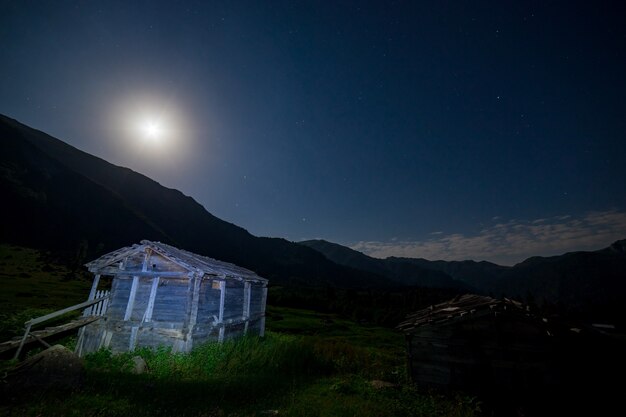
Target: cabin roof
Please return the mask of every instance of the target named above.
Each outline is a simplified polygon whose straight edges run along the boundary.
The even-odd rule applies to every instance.
[[[523,306],[520,302],[506,298],[500,299],[495,299],[491,297],[472,294],[464,294],[439,304],[433,305],[429,307],[407,315],[406,319],[397,326],[397,329],[410,333],[423,326],[443,325],[452,322],[468,315],[477,316],[485,313],[514,312],[522,313],[525,315],[529,315],[527,308]]]
[[[142,240],[139,244],[135,244],[108,253],[84,265],[92,272],[95,273],[102,269],[120,262],[127,257],[140,252],[144,253],[149,249],[156,252],[192,273],[203,275],[211,275],[226,278],[233,278],[266,282],[267,280],[259,276],[254,272],[239,266],[197,254],[162,243],[146,240]],[[125,273],[121,269],[119,273]]]

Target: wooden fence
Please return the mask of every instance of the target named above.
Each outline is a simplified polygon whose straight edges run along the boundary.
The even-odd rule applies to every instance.
[[[84,317],[89,316],[104,316],[107,310],[109,299],[110,291],[106,290],[102,290],[100,291],[96,291],[94,299],[102,299],[98,303],[91,306],[85,309],[83,315]]]
[[[50,347],[42,338],[55,334],[61,331],[65,331],[68,326],[57,326],[49,329],[40,336],[31,332],[31,327],[49,320],[63,315],[72,311],[83,309],[83,318],[72,322],[81,327],[91,322],[84,319],[87,317],[97,317],[102,316],[106,313],[109,297],[109,291],[96,291],[94,298],[82,303],[56,311],[52,313],[29,320],[25,322],[25,332],[19,343],[14,359],[18,359],[21,351],[30,334],[30,336],[37,340],[47,347]]]

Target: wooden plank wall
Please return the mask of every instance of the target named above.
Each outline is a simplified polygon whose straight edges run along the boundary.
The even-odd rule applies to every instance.
[[[186,314],[188,308],[189,296],[188,289],[189,291],[188,278],[182,279],[161,278],[157,289],[156,296],[152,313],[152,321],[157,322],[178,322],[182,325],[187,319]],[[144,310],[147,306],[147,302],[150,293],[151,279],[150,284],[147,289]],[[140,313],[143,315],[143,311]]]
[[[226,322],[239,321],[243,319],[244,299],[244,283],[236,280],[226,280],[225,297],[223,321]]]
[[[197,308],[197,321],[191,330],[194,334],[187,334],[189,323],[190,303],[193,298],[190,292],[193,288],[186,275],[179,278],[161,277],[156,285],[154,276],[141,275],[137,277],[135,296],[128,320],[124,320],[133,281],[133,272],[125,269],[123,275],[119,275],[113,280],[106,320],[86,328],[82,354],[92,352],[103,346],[108,347],[115,352],[124,352],[139,346],[157,347],[162,346],[171,346],[176,351],[185,351],[204,342],[223,340],[241,336],[246,333],[259,335],[263,333],[264,319],[265,289],[262,284],[250,283],[249,313],[247,311],[247,302],[244,282],[232,279],[205,279],[200,283]],[[140,269],[144,258],[137,256],[126,261],[125,268]],[[162,269],[172,272],[166,261],[157,256],[151,256],[150,261]],[[221,285],[224,289],[224,304],[222,322],[219,321]],[[155,293],[151,318],[146,317],[151,293]]]
[[[215,322],[217,322],[219,314],[220,298],[220,292],[219,288],[214,288],[219,281],[217,280],[203,280],[201,284],[197,320],[197,324],[209,324]]]
[[[123,319],[124,317],[132,283],[132,277],[128,276],[118,276],[112,281],[111,296],[110,301],[108,306],[107,317],[113,319]]]
[[[264,314],[265,308],[263,297],[264,295],[264,288],[262,284],[252,283],[251,288],[250,312],[250,316],[253,317],[257,316],[261,314]]]
[[[130,321],[142,321],[145,312],[147,308],[152,282],[152,278],[146,277],[139,277],[135,297],[130,316]]]
[[[220,287],[221,280],[217,279],[205,279],[201,281],[198,305],[198,310],[197,317],[192,336],[193,340],[193,345],[197,346],[199,344],[211,341],[219,341],[219,316],[221,292]]]
[[[99,321],[91,324],[84,327],[83,342],[82,340],[83,345],[79,353],[81,356],[87,353],[89,353],[99,350],[102,336],[105,326],[102,320]]]

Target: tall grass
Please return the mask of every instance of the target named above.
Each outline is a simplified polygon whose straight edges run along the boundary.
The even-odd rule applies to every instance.
[[[165,348],[153,350],[144,348],[119,354],[103,349],[86,356],[87,377],[84,385],[73,392],[42,391],[28,401],[3,405],[0,400],[0,413],[23,416],[134,416],[247,416],[270,415],[279,410],[279,415],[309,417],[331,416],[394,417],[424,416],[472,417],[479,413],[479,405],[474,399],[464,396],[448,398],[421,393],[409,385],[399,385],[393,388],[377,389],[369,382],[376,373],[379,353],[375,350],[351,345],[344,341],[268,332],[264,338],[250,337],[198,346],[189,354],[175,353]],[[132,375],[133,356],[142,356],[149,370],[143,375]]]
[[[262,375],[288,377],[303,375],[319,375],[331,372],[338,367],[337,357],[333,357],[333,352],[328,350],[320,350],[319,346],[302,337],[268,332],[265,338],[245,337],[220,343],[208,343],[197,347],[189,353],[172,353],[170,348],[161,347],[157,349],[141,348],[134,351],[115,355],[105,348],[86,356],[85,360],[87,368],[94,371],[125,372],[131,371],[133,365],[132,358],[138,355],[144,359],[148,368],[148,374],[154,377],[171,380],[178,379],[186,379],[201,380],[219,378],[230,378],[243,375]]]
[[[154,350],[142,348],[135,351],[114,355],[108,350],[101,350],[86,356],[86,364],[92,375],[92,392],[101,394],[105,392],[124,401],[115,400],[116,405],[124,410],[131,404],[150,402],[150,407],[135,415],[165,414],[171,415],[259,415],[268,410],[280,409],[280,415],[297,416],[386,416],[390,417],[411,416],[475,416],[479,411],[480,404],[470,397],[460,396],[449,398],[422,393],[409,384],[381,390],[374,388],[370,381],[375,376],[380,354],[376,351],[351,345],[347,342],[308,336],[299,336],[268,332],[265,338],[246,337],[221,343],[210,343],[196,347],[190,354],[174,353],[164,348]],[[147,363],[148,371],[147,375],[130,375],[133,356],[141,356]],[[218,409],[206,409],[211,404],[219,404]],[[108,411],[103,415],[115,415]]]

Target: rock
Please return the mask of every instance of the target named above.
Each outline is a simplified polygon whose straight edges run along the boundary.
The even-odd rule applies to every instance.
[[[53,387],[56,389],[76,388],[81,385],[84,380],[85,372],[83,361],[70,350],[61,345],[55,345],[25,360],[13,368],[8,370],[4,378],[3,383],[4,388],[11,392],[24,391],[30,389],[44,390]]]
[[[147,369],[147,365],[145,361],[142,357],[138,356],[134,356],[132,359],[132,367],[131,372],[135,374],[142,374],[146,372],[148,368]]]

